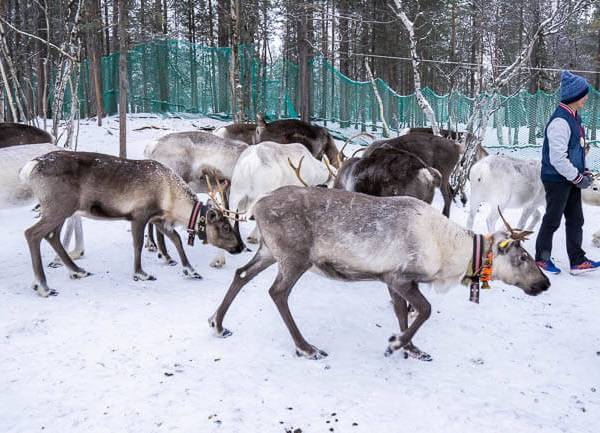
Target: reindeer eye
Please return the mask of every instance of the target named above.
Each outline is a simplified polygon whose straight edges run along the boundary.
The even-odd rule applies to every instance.
[[[527,253],[523,253],[520,258],[521,261],[524,262],[525,262],[529,260],[529,255]]]
[[[231,231],[231,228],[229,224],[224,224],[222,227],[223,232],[228,233]]]

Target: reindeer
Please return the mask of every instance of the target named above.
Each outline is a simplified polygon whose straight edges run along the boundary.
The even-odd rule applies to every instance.
[[[459,131],[455,131],[446,129],[439,129],[440,136],[449,139],[456,141],[462,140],[466,132]],[[411,128],[407,128],[406,134],[415,133],[420,133],[433,134],[433,131],[431,127],[415,127]]]
[[[600,206],[600,173],[594,173],[592,185],[588,188],[582,190],[582,198],[583,202],[591,206]],[[592,242],[595,247],[600,247],[600,230],[599,230],[593,234]]]
[[[255,140],[256,138],[256,130],[257,126],[256,124],[248,123],[238,124],[234,123],[229,125],[223,126],[218,128],[213,131],[213,134],[221,138],[240,141],[250,145],[256,144]]]
[[[315,158],[322,160],[324,155],[328,158],[329,162],[337,168],[342,164],[342,157],[339,152],[332,137],[329,133],[326,128],[308,123],[297,119],[284,119],[266,123],[263,117],[258,114],[257,121],[255,143],[269,141],[283,144],[300,143],[304,145]]]
[[[32,203],[33,199],[33,193],[29,187],[19,179],[19,170],[31,159],[51,151],[60,149],[53,144],[54,140],[51,134],[39,128],[33,126],[14,123],[0,123],[0,207],[20,206]],[[68,254],[74,261],[84,255],[84,243],[81,218],[75,215],[67,220],[67,226],[63,240],[63,246],[68,247],[74,233],[75,237],[75,248]],[[60,259],[57,255],[49,264],[50,268],[62,266]],[[37,205],[33,210],[37,210]]]
[[[33,126],[16,123],[0,123],[0,148],[3,148],[18,145],[42,143],[53,143],[54,141],[52,135],[42,129]]]
[[[76,265],[66,253],[57,237],[66,218],[76,213],[92,218],[105,219],[125,219],[130,221],[134,248],[134,280],[155,280],[153,276],[145,272],[141,266],[141,254],[145,224],[151,222],[175,244],[181,259],[184,275],[196,278],[201,278],[188,261],[179,236],[173,227],[177,225],[187,225],[190,236],[187,243],[193,244],[194,235],[233,254],[240,253],[245,247],[239,236],[239,227],[231,227],[223,209],[211,202],[204,204],[198,201],[189,186],[173,171],[156,161],[123,159],[98,153],[55,151],[36,158],[25,165],[21,171],[21,177],[28,182],[41,205],[41,219],[25,232],[31,255],[35,280],[33,287],[41,297],[58,294],[48,287],[42,265],[40,245],[42,239],[46,239],[69,269],[71,278],[81,278],[89,276],[88,272]]]
[[[440,172],[442,177],[441,186],[441,190],[444,201],[443,214],[449,218],[450,212],[450,207],[453,196],[449,181],[451,173],[458,162],[461,154],[465,149],[462,145],[452,140],[426,133],[417,132],[419,133],[411,133],[394,138],[385,140],[379,140],[374,142],[367,147],[363,153],[363,157],[368,157],[371,153],[377,149],[398,149],[412,153],[418,156],[429,166],[434,168]],[[484,150],[479,153],[483,155]]]
[[[187,182],[195,192],[208,192],[206,181],[207,177],[226,185],[223,195],[224,207],[228,208],[229,187],[234,167],[240,155],[248,146],[240,141],[227,138],[222,138],[206,132],[198,131],[184,131],[165,135],[146,147],[144,153],[146,157],[160,162],[173,170]],[[158,256],[171,266],[177,264],[167,252],[162,233],[157,234],[158,248],[154,240],[153,225],[148,224],[148,240],[146,246],[150,251],[159,251]],[[210,267],[221,267],[225,265],[225,255],[221,253],[210,262]]]
[[[334,188],[343,189],[347,191],[359,192],[375,196],[395,196],[404,195],[416,197],[430,204],[433,200],[435,188],[441,186],[441,175],[439,171],[427,165],[419,156],[401,149],[377,149],[366,157],[360,158],[353,157],[344,161],[341,167],[336,173]]]
[[[293,143],[283,146],[279,143],[269,142],[262,142],[256,145],[248,147],[241,155],[234,170],[232,177],[230,201],[232,209],[252,215],[252,210],[255,202],[264,195],[282,186],[289,185],[326,185],[330,186],[333,182],[333,176],[326,164],[313,157],[306,147],[299,143]],[[255,229],[246,240],[251,243],[258,243],[258,233]]]
[[[327,353],[308,343],[301,334],[289,310],[288,298],[292,289],[300,277],[309,269],[331,278],[346,281],[377,280],[387,284],[402,333],[391,336],[386,354],[402,349],[409,355],[422,360],[431,360],[430,356],[412,344],[412,338],[431,313],[431,305],[419,290],[419,283],[429,283],[434,286],[445,287],[458,283],[466,276],[479,281],[479,271],[469,273],[470,261],[480,262],[482,254],[492,260],[488,267],[488,279],[497,279],[520,288],[528,295],[537,295],[549,288],[550,282],[520,243],[530,233],[514,230],[508,226],[506,231],[500,231],[484,236],[475,234],[443,216],[428,204],[411,197],[375,197],[362,194],[336,190],[287,186],[277,190],[260,199],[254,206],[254,213],[261,235],[260,247],[253,258],[244,266],[236,270],[234,278],[222,302],[208,322],[219,337],[227,337],[232,333],[223,327],[223,319],[229,307],[241,289],[258,274],[275,263],[278,263],[278,274],[269,291],[294,341],[297,354],[312,359],[323,358]],[[418,314],[409,327],[407,321],[407,302],[414,306]]]
[[[475,216],[481,203],[486,202],[490,205],[490,212],[486,220],[488,231],[493,231],[501,211],[510,208],[523,208],[518,227],[524,227],[531,216],[533,216],[527,230],[530,230],[537,224],[541,217],[539,207],[545,205],[545,191],[540,178],[541,162],[537,160],[522,160],[503,155],[492,155],[484,158],[473,165],[469,175],[471,193],[470,194],[470,211],[467,222],[467,226],[470,230],[473,226]]]

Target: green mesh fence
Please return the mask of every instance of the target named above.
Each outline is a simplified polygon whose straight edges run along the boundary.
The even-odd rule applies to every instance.
[[[173,113],[231,118],[232,111],[229,73],[231,48],[214,48],[173,40],[159,40],[137,46],[128,52],[128,112]],[[349,127],[371,132],[382,132],[380,111],[371,83],[351,80],[322,57],[316,57],[310,62],[311,82],[312,119],[322,122],[329,127]],[[256,113],[265,113],[268,118],[297,118],[299,104],[298,65],[281,59],[263,67],[252,46],[240,46],[241,81],[246,118],[254,120]],[[505,149],[523,149],[540,146],[544,127],[558,100],[558,92],[548,93],[540,91],[534,94],[523,91],[510,97],[497,95],[493,114],[484,143],[487,147]],[[427,122],[416,101],[415,95],[399,95],[384,82],[377,78],[376,85],[383,102],[386,120],[393,132],[408,127],[426,126]],[[459,92],[440,96],[428,88],[424,88],[423,93],[432,106],[438,121],[442,127],[465,127],[475,101]],[[118,111],[118,69],[119,53],[101,58],[101,68],[104,111],[112,115]],[[589,141],[600,140],[600,92],[593,88],[582,116]],[[93,112],[93,96],[89,64],[86,60],[81,66],[79,93],[81,117],[86,117]],[[66,113],[71,109],[68,88],[63,109]],[[491,95],[480,95],[481,99]]]

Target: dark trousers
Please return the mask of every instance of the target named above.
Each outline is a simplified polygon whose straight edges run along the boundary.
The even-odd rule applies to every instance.
[[[543,182],[546,196],[546,211],[542,221],[536,242],[536,260],[546,260],[550,259],[552,248],[552,241],[555,231],[559,228],[563,214],[565,217],[566,243],[567,251],[571,266],[579,264],[586,260],[585,253],[581,247],[582,243],[583,233],[582,229],[584,222],[581,197],[581,190],[573,184],[565,182]]]

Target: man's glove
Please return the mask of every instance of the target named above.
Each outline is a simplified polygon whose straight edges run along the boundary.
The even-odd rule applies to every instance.
[[[585,189],[591,186],[593,179],[591,175],[588,175],[580,174],[572,181],[578,188],[583,189]]]

